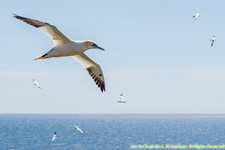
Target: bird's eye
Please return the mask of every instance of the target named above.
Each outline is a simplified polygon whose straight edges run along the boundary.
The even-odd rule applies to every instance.
[[[90,46],[94,46],[92,47],[98,46],[94,43]]]

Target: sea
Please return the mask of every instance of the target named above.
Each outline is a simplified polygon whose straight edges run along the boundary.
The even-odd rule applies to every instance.
[[[225,115],[199,115],[195,114],[191,115],[163,114],[0,114],[0,150],[126,150],[153,149],[158,150],[162,149],[179,150],[183,149],[190,150],[201,149],[208,150],[212,149],[217,150],[225,150]],[[77,131],[73,124],[79,127],[84,133]],[[52,142],[52,138],[56,131],[56,140]]]

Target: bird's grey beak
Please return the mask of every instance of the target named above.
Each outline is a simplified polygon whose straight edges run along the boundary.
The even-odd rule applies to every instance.
[[[97,49],[103,50],[105,50],[97,45],[92,45],[93,47]]]
[[[98,46],[97,48],[101,50],[106,51],[104,49]]]

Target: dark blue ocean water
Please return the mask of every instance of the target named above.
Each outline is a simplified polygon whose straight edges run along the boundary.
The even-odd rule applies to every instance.
[[[88,115],[84,114],[73,114],[69,115],[0,115],[0,150],[118,150],[129,150],[131,145],[153,145],[151,144],[158,145],[166,144],[175,145],[188,145],[192,144],[205,145],[209,144],[212,145],[221,145],[225,144],[225,115],[136,115],[132,114],[128,115],[112,115],[92,114]],[[73,127],[73,122],[85,132],[84,136]],[[55,131],[57,134],[57,139],[53,142],[50,141]]]

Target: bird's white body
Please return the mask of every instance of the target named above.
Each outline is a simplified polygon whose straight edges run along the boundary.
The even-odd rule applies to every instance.
[[[121,103],[127,103],[127,101],[125,99],[124,101],[123,94],[122,92],[120,95],[120,100],[116,102]]]
[[[71,41],[71,42],[61,45],[56,46],[51,49],[51,50],[46,53],[47,55],[46,54],[45,58],[57,57],[60,57],[71,56],[80,54],[86,51],[87,50],[85,45],[83,41]]]
[[[104,90],[105,92],[105,83],[103,73],[100,66],[83,53],[89,49],[99,49],[104,50],[104,49],[100,47],[92,41],[91,40],[79,41],[73,41],[68,38],[55,27],[54,25],[36,20],[23,17],[16,15],[14,15],[14,17],[23,21],[41,30],[46,34],[53,40],[54,46],[53,48],[46,53],[34,59],[35,60],[50,58],[55,57],[60,57],[71,56],[76,60],[82,65],[84,66],[96,83],[103,93]]]
[[[212,37],[211,41],[215,41],[215,36],[213,36],[213,39]]]
[[[34,85],[35,85],[40,89],[41,89],[40,85],[37,83],[38,82],[33,79]]]
[[[56,131],[52,138],[52,143],[56,138]]]
[[[74,126],[77,130],[78,131],[82,133],[83,134],[84,134],[82,130],[78,127],[75,125]]]
[[[193,16],[193,17],[196,21],[199,16],[200,18],[200,14],[198,13],[197,12],[195,16]]]

